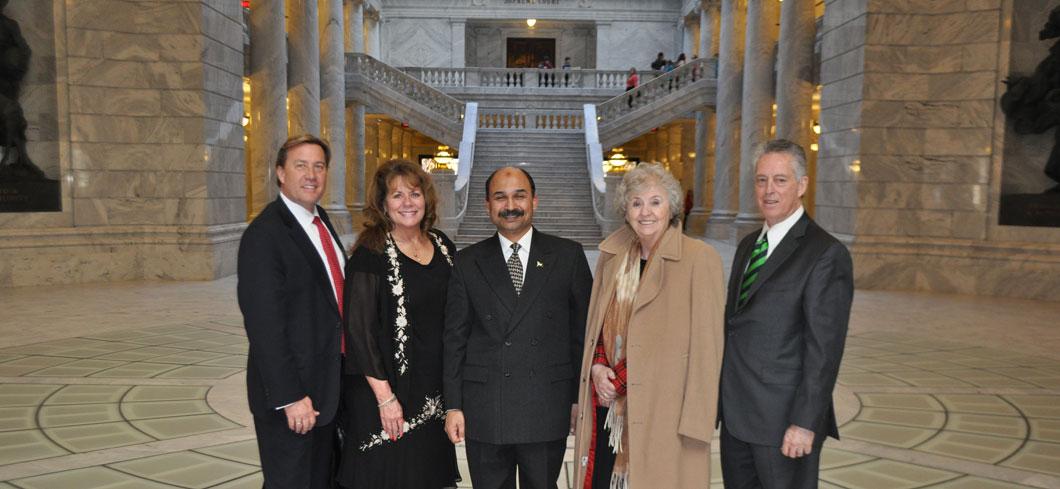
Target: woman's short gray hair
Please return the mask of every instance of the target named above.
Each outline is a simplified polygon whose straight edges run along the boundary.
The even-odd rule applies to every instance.
[[[642,163],[625,173],[618,187],[615,202],[624,218],[629,202],[634,194],[641,192],[652,185],[658,185],[665,191],[669,198],[670,214],[670,226],[674,226],[681,222],[681,214],[683,210],[680,184],[672,174],[662,165],[658,163]]]

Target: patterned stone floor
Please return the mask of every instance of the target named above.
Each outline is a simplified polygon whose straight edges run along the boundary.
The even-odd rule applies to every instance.
[[[213,282],[129,284],[3,289],[0,298],[0,418],[0,488],[259,488],[262,483],[243,384],[246,344],[234,298],[234,277]],[[821,488],[1060,488],[1060,328],[1056,327],[1060,304],[913,293],[858,291],[847,347],[836,395],[843,439],[825,444]],[[712,487],[721,487],[721,476],[715,453]],[[560,484],[570,486],[570,472],[565,470]]]

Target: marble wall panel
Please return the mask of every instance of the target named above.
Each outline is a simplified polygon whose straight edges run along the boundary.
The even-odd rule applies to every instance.
[[[893,155],[871,155],[864,158],[860,163],[859,181],[866,182],[950,183],[988,184],[991,162],[988,156],[969,157],[965,156]],[[818,171],[821,176],[821,165],[819,164]]]
[[[819,137],[819,143],[822,150],[820,157],[824,158],[836,156],[851,155],[859,154],[861,146],[861,133],[853,129],[849,130],[824,133]],[[822,114],[824,118],[828,114]]]
[[[193,143],[200,142],[202,138],[202,120],[194,117],[135,117],[70,114],[71,140],[75,142],[148,143]]]
[[[962,12],[966,11],[966,0],[869,0],[871,10],[875,13],[901,13],[924,14],[938,14]]]
[[[832,107],[859,101],[864,98],[864,87],[865,77],[869,74],[859,74],[854,76],[833,82],[822,86],[822,92],[820,104],[822,112]]]
[[[865,47],[864,59],[869,61],[865,64],[865,71],[896,73],[949,73],[961,70],[963,49],[959,49],[952,46],[906,46],[873,45]]]
[[[815,182],[819,189],[822,184],[835,183],[850,183],[860,175],[854,173],[851,168],[856,160],[858,163],[858,168],[862,170],[860,155],[836,155],[832,156],[822,156],[818,157],[816,165],[816,178]]]
[[[900,210],[887,208],[866,208],[862,207],[855,211],[854,233],[859,237],[868,236],[888,236],[897,235],[902,213]]]
[[[923,101],[866,100],[860,105],[865,109],[859,120],[867,126],[886,127],[924,128],[928,127],[951,128],[976,127],[988,128],[993,126],[995,102],[991,99],[987,100]]]
[[[935,184],[880,182],[859,182],[858,189],[859,212],[869,208],[905,209],[914,210],[957,210],[986,212],[986,185],[966,184]]]
[[[107,33],[103,31],[73,28],[67,28],[68,45],[67,52],[69,56],[82,57],[99,58],[103,58],[104,43]]]
[[[636,67],[640,70],[650,70],[650,64],[659,52],[667,53],[667,57],[672,57],[677,43],[677,25],[672,22],[624,22],[613,22],[606,26],[599,26],[597,32],[597,69],[610,70],[627,70],[631,67]]]
[[[931,143],[925,146],[923,154],[928,155],[941,155],[945,156],[954,155],[989,156],[992,152],[992,128],[967,128],[951,129],[929,128],[924,131],[924,138]]]
[[[198,144],[123,144],[88,142],[80,142],[71,144],[71,156],[72,168],[76,170],[138,170],[155,171],[159,170],[188,171],[200,169],[204,159],[210,160],[210,154],[206,146]],[[225,161],[231,160],[230,155],[226,155]]]
[[[132,4],[125,0],[92,0],[90,1],[67,1],[66,6],[66,22],[68,26],[77,28],[94,29],[105,31],[121,31],[150,34],[171,34],[175,33],[196,34],[200,32],[202,9],[201,2],[196,1],[184,2],[136,2]]]
[[[986,237],[986,231],[989,218],[988,216],[978,212],[968,212],[956,211],[952,213],[952,237],[962,239],[984,240]]]
[[[975,43],[961,46],[961,67],[962,71],[993,71],[997,69],[998,59],[998,43]]]
[[[237,47],[241,47],[244,41],[244,31],[242,27],[242,20],[240,15],[239,20],[225,15],[219,11],[211,8],[201,8],[201,15],[198,21],[202,27],[201,31],[205,38],[219,42],[227,46]]]
[[[71,113],[80,114],[143,116],[157,116],[162,114],[162,99],[165,92],[154,89],[115,88],[84,86],[71,86],[69,92],[69,109]]]
[[[174,89],[187,88],[192,89],[201,87],[203,67],[202,63],[188,62],[138,62],[109,60],[96,58],[68,57],[69,78],[71,85],[96,86],[122,88],[157,88]]]
[[[992,71],[980,71],[982,72],[930,75],[929,80],[928,97],[933,100],[959,100],[982,99],[994,100],[997,89],[997,74]]]
[[[829,31],[866,14],[868,8],[869,0],[825,0],[825,14],[822,18],[821,31],[825,32]]]
[[[814,219],[824,228],[831,233],[843,235],[854,235],[855,210],[851,208],[843,208],[823,205],[816,202],[814,209]]]
[[[861,49],[854,49],[838,55],[827,60],[821,62],[820,71],[820,84],[828,84],[863,73],[866,69],[864,64],[865,54],[865,50]]]
[[[874,73],[864,73],[863,95],[865,99],[876,100],[922,100],[927,97],[931,78],[927,75],[906,73]]]
[[[921,129],[912,129],[885,127],[878,128],[874,127],[863,127],[861,131],[860,146],[861,155],[918,155],[924,153],[926,136],[925,131]]]
[[[841,105],[829,107],[821,111],[820,117],[820,121],[822,133],[827,133],[848,130],[858,127],[862,124],[862,106],[865,102],[857,101]]]
[[[436,67],[452,67],[451,23],[446,19],[398,19],[387,19],[383,34],[383,44],[388,47],[384,61],[395,66]]]
[[[237,76],[243,76],[244,57],[241,46],[234,47],[209,38],[204,38],[200,37],[199,40],[202,45],[201,56],[203,62],[217,68],[233,74]]]
[[[937,45],[994,42],[998,41],[998,27],[1000,20],[999,11],[977,11],[935,15],[874,13],[868,18],[867,29],[865,34],[867,43],[885,45]]]
[[[860,48],[865,45],[865,36],[868,15],[859,15],[851,20],[842,24],[831,30],[822,38],[821,45],[821,59],[826,60],[830,59],[840,54],[845,53],[851,50]],[[829,18],[830,12],[826,9],[825,19]]]

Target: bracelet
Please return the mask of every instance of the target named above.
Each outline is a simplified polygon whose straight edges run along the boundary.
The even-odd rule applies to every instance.
[[[377,405],[377,407],[381,408],[397,400],[396,394],[394,395],[393,395],[388,399]]]

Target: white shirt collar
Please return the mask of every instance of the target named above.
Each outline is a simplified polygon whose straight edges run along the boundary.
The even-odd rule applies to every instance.
[[[785,219],[773,226],[766,224],[763,225],[763,230],[759,236],[759,240],[764,233],[768,242],[767,257],[771,255],[773,251],[779,244],[794,225],[804,214],[804,208],[800,205],[798,209]]]
[[[312,226],[313,219],[318,216],[318,215],[315,205],[312,214],[305,208],[299,204],[296,203],[287,197],[281,192],[280,197],[302,227],[308,229]]]
[[[528,254],[531,244],[533,232],[533,226],[517,241],[520,246],[520,255]],[[510,256],[511,250],[511,245],[513,242],[498,232],[499,240],[506,259]]]

